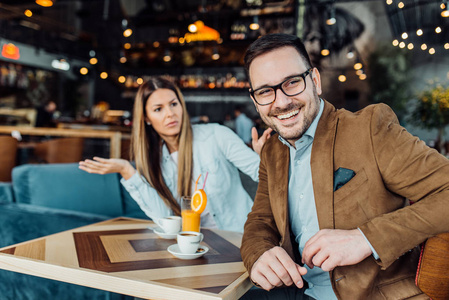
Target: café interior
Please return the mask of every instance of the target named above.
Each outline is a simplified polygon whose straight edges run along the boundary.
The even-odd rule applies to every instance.
[[[133,105],[138,87],[152,76],[166,76],[176,83],[184,95],[189,114],[196,123],[233,124],[235,107],[243,107],[246,115],[258,126],[264,128],[248,92],[249,86],[243,67],[243,57],[248,46],[260,36],[271,33],[284,33],[297,35],[303,40],[313,64],[321,73],[323,89],[322,97],[338,108],[355,111],[374,103],[386,103],[395,111],[401,124],[409,131],[446,156],[449,151],[449,1],[442,0],[110,0],[0,0],[0,248],[17,243],[103,220],[107,217],[123,216],[148,219],[124,192],[117,176],[87,182],[77,167],[78,161],[95,156],[129,159],[130,136],[133,124]],[[65,299],[123,299],[123,295],[0,270],[0,290],[1,299],[42,299],[48,299],[49,295]],[[253,196],[257,186],[249,179],[247,185]],[[107,189],[106,195],[100,195],[93,187]],[[48,200],[49,193],[64,201]],[[427,106],[429,98],[438,105]],[[82,197],[85,202],[76,204]]]

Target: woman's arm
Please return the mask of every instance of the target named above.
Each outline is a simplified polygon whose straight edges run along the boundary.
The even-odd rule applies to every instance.
[[[122,159],[107,159],[98,157],[94,157],[92,161],[88,159],[80,162],[79,164],[79,168],[89,173],[99,174],[103,175],[113,173],[119,173],[123,178],[121,181],[122,184],[136,202],[149,218],[154,219],[165,217],[174,214],[165,204],[155,189],[141,176],[136,171],[129,161]]]

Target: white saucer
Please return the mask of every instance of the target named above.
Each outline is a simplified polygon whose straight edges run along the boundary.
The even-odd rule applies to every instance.
[[[176,257],[180,259],[186,260],[195,259],[200,257],[207,253],[209,250],[208,246],[200,245],[196,253],[192,254],[185,254],[180,252],[178,244],[173,244],[167,248],[168,252],[169,252]]]
[[[160,228],[154,228],[153,231],[155,233],[160,237],[166,239],[176,239],[177,235],[177,233],[166,233]]]

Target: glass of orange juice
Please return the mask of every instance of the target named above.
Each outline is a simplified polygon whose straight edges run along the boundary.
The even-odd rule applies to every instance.
[[[182,227],[182,231],[193,231],[200,232],[200,214],[192,210],[192,208],[191,204],[192,198],[187,196],[183,196],[181,199],[181,207]]]

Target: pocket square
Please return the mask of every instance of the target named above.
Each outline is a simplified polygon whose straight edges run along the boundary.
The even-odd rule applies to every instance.
[[[334,173],[334,187],[333,185],[334,192],[336,191],[348,182],[354,177],[356,173],[352,170],[339,167]]]

